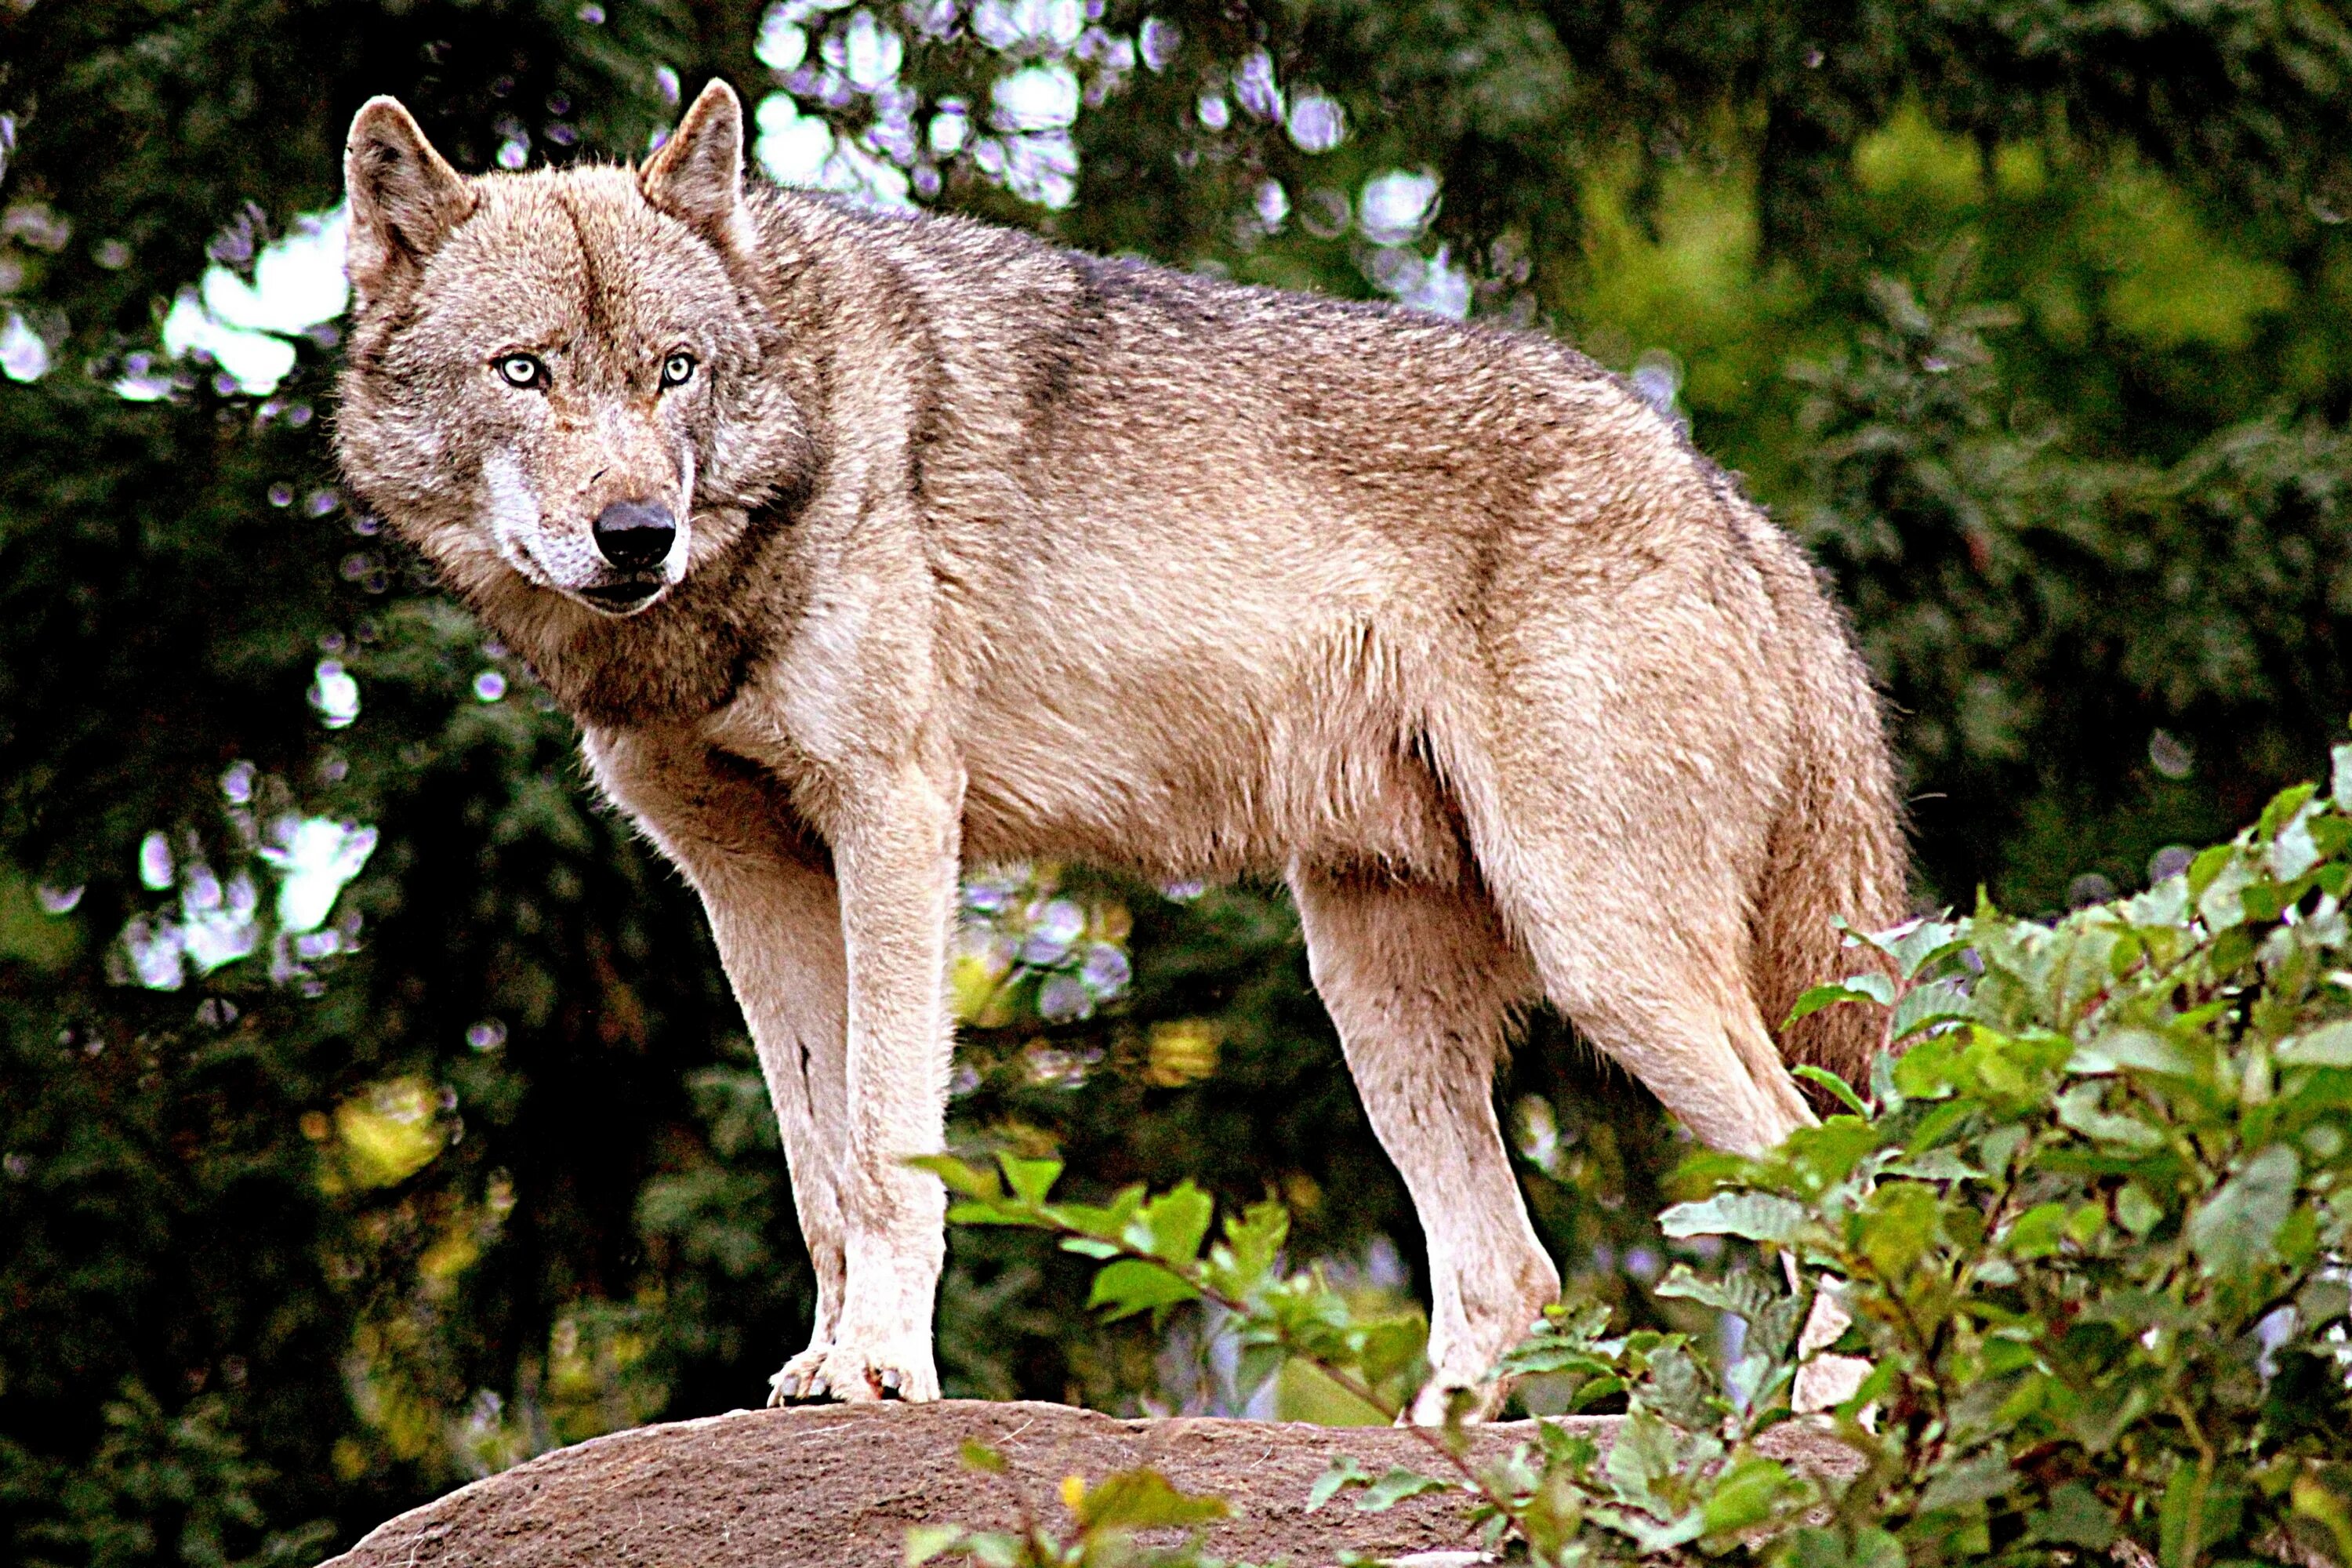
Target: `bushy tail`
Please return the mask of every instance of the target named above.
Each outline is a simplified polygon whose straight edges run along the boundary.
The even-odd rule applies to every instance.
[[[1883,930],[1907,913],[1907,861],[1893,767],[1877,700],[1866,671],[1830,605],[1815,599],[1822,623],[1800,663],[1800,739],[1786,805],[1769,840],[1768,865],[1753,913],[1750,987],[1788,1061],[1822,1066],[1859,1085],[1880,1035],[1882,1019],[1874,1010],[1852,1005],[1825,1008],[1783,1031],[1782,1022],[1805,989],[1861,972],[1860,954],[1842,948],[1836,916],[1863,930]]]

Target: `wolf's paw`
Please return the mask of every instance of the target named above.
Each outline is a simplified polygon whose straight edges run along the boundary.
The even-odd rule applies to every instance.
[[[845,1336],[841,1342],[812,1347],[791,1359],[772,1379],[771,1405],[834,1401],[851,1403],[895,1400],[927,1402],[940,1397],[937,1373],[929,1343],[901,1344],[886,1340],[861,1342]]]
[[[1474,1424],[1489,1420],[1500,1411],[1509,1391],[1507,1383],[1499,1378],[1478,1383],[1468,1378],[1451,1378],[1442,1374],[1430,1378],[1397,1418],[1395,1426],[1440,1426],[1445,1423],[1449,1409],[1459,1405],[1464,1421]]]
[[[820,1390],[812,1393],[811,1386],[833,1347],[829,1343],[813,1345],[790,1358],[770,1379],[771,1391],[767,1404],[771,1407],[823,1400],[828,1396]]]

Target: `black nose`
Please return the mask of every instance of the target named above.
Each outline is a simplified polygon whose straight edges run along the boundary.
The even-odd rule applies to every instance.
[[[625,500],[607,506],[593,521],[592,532],[598,550],[612,565],[625,571],[639,572],[659,565],[668,555],[677,533],[674,517],[667,506],[656,501]]]

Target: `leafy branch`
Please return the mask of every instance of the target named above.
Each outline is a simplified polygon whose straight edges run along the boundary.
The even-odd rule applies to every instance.
[[[1426,1492],[1464,1491],[1492,1541],[1517,1540],[1538,1564],[1582,1562],[1597,1531],[1613,1538],[1612,1556],[1732,1539],[1817,1501],[1812,1486],[1748,1447],[1755,1435],[1783,1417],[1794,1370],[1788,1359],[1806,1301],[1754,1286],[1717,1287],[1678,1271],[1661,1290],[1715,1304],[1731,1301],[1752,1315],[1754,1352],[1736,1369],[1729,1397],[1714,1392],[1685,1336],[1645,1331],[1605,1340],[1606,1313],[1555,1307],[1537,1333],[1496,1368],[1496,1376],[1549,1373],[1573,1381],[1579,1405],[1623,1394],[1631,1409],[1625,1434],[1604,1454],[1590,1437],[1539,1421],[1537,1440],[1492,1463],[1473,1461],[1465,1394],[1454,1401],[1444,1426],[1408,1426],[1451,1479],[1398,1467],[1376,1475],[1344,1458],[1317,1482],[1310,1508],[1352,1490],[1360,1508],[1376,1511]],[[1419,1360],[1419,1331],[1408,1320],[1359,1321],[1341,1297],[1311,1273],[1282,1271],[1287,1211],[1269,1199],[1228,1215],[1213,1243],[1213,1199],[1189,1181],[1157,1195],[1133,1185],[1101,1206],[1051,1199],[1062,1163],[1000,1153],[993,1172],[945,1154],[916,1160],[956,1194],[951,1222],[1034,1228],[1056,1236],[1063,1248],[1100,1261],[1087,1303],[1113,1320],[1206,1302],[1229,1314],[1240,1339],[1240,1384],[1255,1389],[1291,1358],[1310,1364],[1347,1394],[1394,1420],[1402,1409],[1380,1385]]]

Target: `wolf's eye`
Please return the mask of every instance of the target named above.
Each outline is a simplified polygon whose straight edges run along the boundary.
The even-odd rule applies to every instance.
[[[664,363],[661,377],[661,384],[666,389],[685,384],[691,377],[698,363],[692,355],[681,352],[669,356]]]
[[[529,388],[541,384],[546,376],[544,367],[536,357],[529,354],[510,354],[500,358],[495,363],[497,371],[507,383],[518,388]]]

